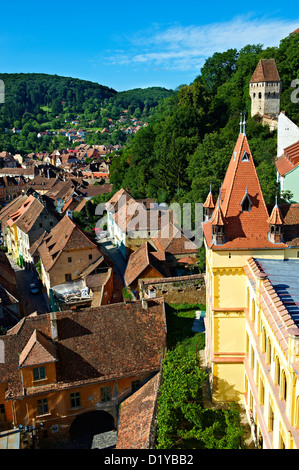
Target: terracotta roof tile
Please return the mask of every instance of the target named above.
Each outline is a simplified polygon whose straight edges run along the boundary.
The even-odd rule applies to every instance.
[[[95,247],[96,245],[84,235],[81,231],[66,214],[61,220],[50,232],[43,240],[42,244],[38,248],[40,256],[46,271],[49,271],[56,262],[63,250],[67,248],[70,249],[77,249],[91,247]]]
[[[250,83],[265,82],[277,82],[281,81],[277,68],[276,64],[275,59],[261,59],[258,64],[250,80]]]
[[[244,134],[240,134],[237,140],[223,183],[220,193],[220,206],[225,224],[225,230],[226,240],[224,244],[216,247],[219,249],[240,249],[263,248],[281,248],[287,246],[284,244],[275,244],[271,243],[268,237],[269,225],[267,221],[269,217],[268,211],[266,206],[247,139]],[[203,229],[205,238],[209,246],[212,247],[212,225],[211,221],[203,223]],[[250,210],[242,210],[241,204],[244,197],[245,188],[247,188],[247,193],[251,203]]]
[[[147,301],[147,308],[143,308],[141,301],[113,304],[100,307],[87,308],[74,312],[67,311],[61,312],[56,312],[58,339],[55,343],[56,357],[50,348],[53,343],[49,313],[41,315],[25,317],[3,337],[5,351],[5,364],[0,363],[0,371],[1,381],[8,383],[7,398],[23,397],[23,389],[21,377],[19,370],[19,357],[22,353],[25,360],[35,360],[40,355],[28,346],[37,345],[33,331],[37,330],[36,337],[38,341],[46,350],[45,354],[50,354],[57,359],[55,363],[56,369],[57,383],[45,385],[45,390],[57,390],[76,385],[98,382],[103,382],[117,378],[135,376],[141,374],[159,372],[166,345],[166,321],[163,297]],[[26,394],[36,393],[37,388],[26,389]],[[29,350],[34,351],[34,356],[30,356]]]
[[[154,441],[154,424],[156,408],[156,404],[158,395],[160,380],[161,380],[160,373],[158,373],[130,397],[123,402],[122,401],[118,429],[116,449],[147,449],[152,448]]]
[[[166,269],[165,254],[161,260],[156,255],[155,249],[148,243],[150,242],[146,242],[134,252],[130,256],[127,265],[124,277],[127,286],[129,286],[139,277],[143,274],[146,269],[150,267],[154,269],[160,275],[156,277],[164,277],[169,274],[167,268]]]
[[[56,360],[56,353],[54,344],[42,334],[42,333],[35,329],[23,350],[21,352],[19,358],[19,366],[23,367],[30,366],[52,362]]]

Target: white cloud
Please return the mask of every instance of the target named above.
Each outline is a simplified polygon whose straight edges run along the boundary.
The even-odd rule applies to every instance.
[[[205,60],[216,52],[223,52],[230,48],[235,48],[239,50],[247,44],[261,44],[265,47],[278,46],[281,39],[285,37],[298,27],[299,19],[296,21],[292,20],[261,18],[257,19],[249,15],[234,18],[228,22],[220,22],[198,26],[194,25],[184,26],[177,24],[162,30],[161,26],[154,25],[153,31],[139,32],[135,37],[129,39],[125,52],[115,52],[105,58],[111,63],[121,65],[132,65],[162,68],[166,70],[178,70],[182,71],[193,70],[199,71]]]

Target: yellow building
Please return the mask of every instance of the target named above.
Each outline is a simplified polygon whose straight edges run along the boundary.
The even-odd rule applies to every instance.
[[[245,407],[257,445],[263,448],[299,448],[299,307],[299,291],[296,287],[296,272],[299,278],[299,241],[298,236],[299,204],[292,204],[279,208],[276,204],[270,214],[264,200],[246,135],[240,132],[216,204],[210,192],[205,205],[205,217],[203,228],[206,251],[206,289],[207,293],[206,332],[206,357],[210,373],[212,396],[215,402],[236,402]],[[280,274],[278,281],[274,276]]]

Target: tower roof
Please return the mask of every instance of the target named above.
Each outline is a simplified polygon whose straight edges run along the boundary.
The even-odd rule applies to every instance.
[[[208,195],[204,204],[203,205],[204,208],[209,208],[211,209],[215,207],[215,202],[214,197],[211,191],[210,191]]]
[[[213,213],[211,220],[210,219],[211,225],[218,226],[224,226],[225,224],[225,223],[220,205],[221,204],[218,204]]]
[[[226,242],[216,249],[254,249],[273,248],[274,246],[268,238],[269,224],[268,225],[269,214],[265,203],[246,135],[240,133],[233,152],[220,192],[219,203],[225,224]],[[212,224],[217,207],[215,209],[212,218],[209,222],[203,223],[203,229],[205,238],[208,246],[212,247]],[[247,188],[247,193],[251,203],[248,208],[244,210],[242,206],[245,188]],[[275,244],[275,248],[280,248],[285,247],[285,244]]]
[[[274,205],[276,206],[274,206],[271,214],[267,221],[269,224],[276,225],[283,225],[284,223],[284,221],[280,210],[277,204]]]
[[[258,64],[250,80],[250,83],[267,82],[279,82],[281,81],[277,68],[276,64],[275,59],[261,59]]]

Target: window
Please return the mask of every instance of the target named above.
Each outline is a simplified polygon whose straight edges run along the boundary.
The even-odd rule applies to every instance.
[[[41,228],[42,227],[42,223],[39,223],[39,227]]]
[[[141,384],[140,380],[134,380],[136,381],[132,381],[131,388],[132,388],[132,392],[138,391],[137,390],[140,388]]]
[[[0,404],[0,423],[3,422],[7,421],[6,420],[5,410],[5,406],[4,404]]]
[[[81,403],[80,392],[70,393],[71,408],[79,408],[81,407]]]
[[[246,194],[243,199],[241,203],[241,208],[242,212],[247,211],[251,211],[252,201],[251,203],[250,197]]]
[[[269,364],[271,363],[271,342],[269,338],[267,338],[266,345],[266,363]]]
[[[70,257],[68,257],[68,263],[71,263],[72,262],[72,258]]]
[[[111,400],[111,391],[110,387],[102,387],[101,390],[101,400],[102,402],[106,402]]]
[[[280,385],[280,362],[278,357],[276,357],[275,364],[275,383],[276,385]]]
[[[272,404],[269,404],[269,408],[268,423],[268,428],[269,432],[272,432],[274,428],[274,414],[273,409],[271,405]]]
[[[39,416],[42,415],[47,414],[49,412],[48,405],[48,400],[46,399],[39,399],[41,400],[37,400],[37,413]]]
[[[285,371],[282,371],[281,378],[282,376],[281,385],[281,399],[283,400],[287,400],[287,380],[286,376]]]
[[[65,274],[65,281],[68,282],[72,280],[72,275],[70,273],[66,273],[68,274]]]
[[[38,380],[42,380],[46,378],[44,365],[33,369],[33,377],[34,381]]]
[[[92,260],[93,255],[91,254],[89,254],[89,260]]]

